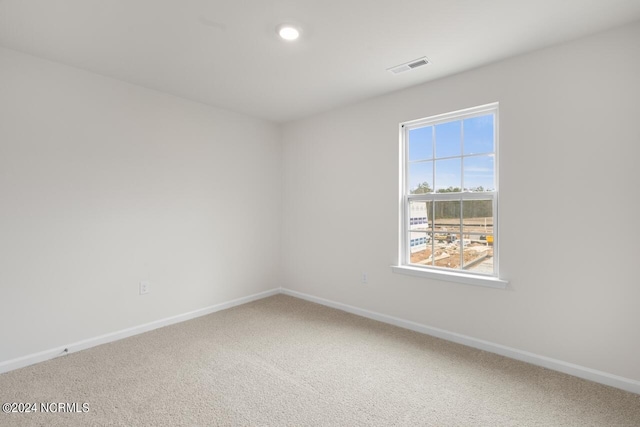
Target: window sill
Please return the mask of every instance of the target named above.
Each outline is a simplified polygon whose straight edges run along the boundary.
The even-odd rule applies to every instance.
[[[403,265],[394,265],[390,267],[394,273],[438,280],[454,282],[466,284],[502,289],[507,287],[508,281],[494,277],[473,275],[461,272],[443,271],[436,271]]]

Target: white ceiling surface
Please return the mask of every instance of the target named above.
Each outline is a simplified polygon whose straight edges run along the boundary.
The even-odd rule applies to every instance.
[[[278,122],[284,122],[438,78],[521,53],[575,38],[640,19],[640,0],[171,0],[0,0],[0,45],[171,94]],[[295,43],[280,41],[274,27],[284,22],[296,22],[303,30],[301,39]],[[385,69],[426,55],[433,64],[403,74],[393,75]]]

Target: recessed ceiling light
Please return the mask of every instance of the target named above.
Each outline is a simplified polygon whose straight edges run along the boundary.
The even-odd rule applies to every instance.
[[[277,31],[280,37],[285,40],[290,41],[292,41],[298,39],[300,32],[297,28],[291,25],[287,25],[283,24],[283,25],[278,26]]]

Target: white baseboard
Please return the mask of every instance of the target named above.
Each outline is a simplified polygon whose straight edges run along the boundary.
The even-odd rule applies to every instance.
[[[155,321],[118,331],[87,339],[51,349],[17,358],[0,363],[0,374],[55,358],[64,355],[79,351],[146,332],[159,328],[188,320],[247,303],[253,301],[275,295],[280,293],[280,288],[270,290],[189,312]]]
[[[640,394],[640,381],[633,380],[574,364],[524,351],[418,323],[314,296],[284,288],[278,288],[240,298],[201,309],[163,319],[69,344],[0,363],[0,374],[65,355],[153,330],[162,327],[185,321],[281,293],[389,324],[504,356],[536,365],[638,394]]]
[[[543,367],[634,393],[640,394],[640,381],[634,380],[566,362],[486,341],[460,334],[379,313],[295,291],[283,288],[281,293],[330,307],[378,321],[461,344]]]

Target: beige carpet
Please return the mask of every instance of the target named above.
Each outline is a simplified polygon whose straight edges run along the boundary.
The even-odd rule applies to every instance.
[[[633,394],[359,317],[284,295],[280,295],[0,375],[0,402],[73,402],[90,404],[88,413],[58,413],[0,414],[1,426],[43,425],[198,426],[230,425],[260,426],[640,426],[640,395]]]

